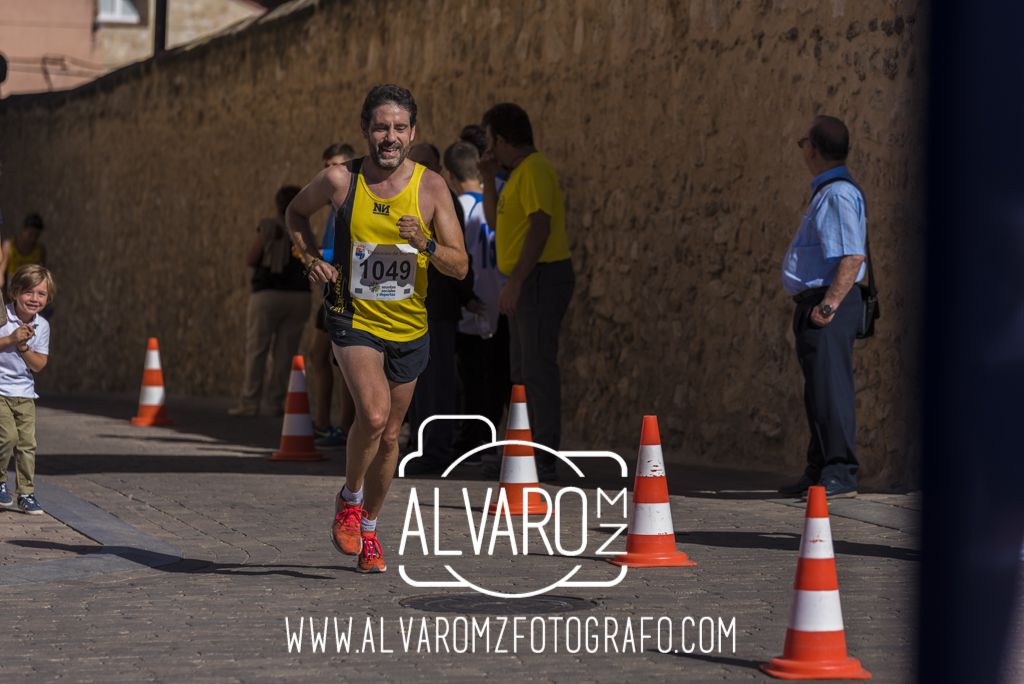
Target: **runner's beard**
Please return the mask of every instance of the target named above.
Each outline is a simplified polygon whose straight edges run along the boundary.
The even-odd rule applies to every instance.
[[[409,148],[404,146],[399,143],[397,148],[400,150],[398,158],[388,159],[381,158],[381,151],[384,146],[379,146],[375,147],[370,144],[369,153],[371,158],[375,165],[382,169],[393,169],[398,167],[403,163],[407,156]]]

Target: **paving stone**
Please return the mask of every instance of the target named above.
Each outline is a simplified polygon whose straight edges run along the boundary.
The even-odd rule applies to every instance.
[[[465,486],[475,502],[494,484],[470,472],[456,480],[396,480],[378,526],[390,571],[369,577],[353,572],[354,558],[339,555],[327,539],[343,463],[297,464],[269,462],[239,450],[253,445],[246,424],[175,417],[179,426],[118,440],[117,435],[141,433],[109,414],[115,411],[95,399],[81,407],[65,401],[59,414],[39,402],[40,477],[183,552],[180,562],[144,570],[20,585],[5,598],[5,665],[24,680],[241,682],[324,681],[343,672],[346,680],[404,682],[478,682],[483,678],[545,682],[622,682],[625,678],[648,677],[653,681],[765,681],[756,664],[782,652],[804,511],[766,501],[770,494],[742,497],[710,488],[671,499],[676,540],[698,565],[687,568],[632,569],[617,587],[561,589],[557,593],[594,600],[596,609],[561,616],[616,620],[618,648],[627,619],[636,631],[640,616],[669,616],[673,623],[673,650],[663,654],[650,641],[626,652],[567,653],[562,629],[556,654],[549,630],[543,653],[532,653],[528,634],[515,653],[468,653],[436,652],[432,629],[459,616],[402,608],[401,599],[432,593],[467,593],[466,589],[425,589],[408,586],[397,573],[399,563],[418,577],[446,578],[445,562],[488,587],[521,590],[546,586],[579,563],[588,581],[606,578],[617,570],[588,552],[578,559],[502,553],[508,540],[499,540],[495,556],[424,557],[418,552],[397,556],[409,493],[416,486],[428,530],[433,526],[432,487],[442,488],[438,517],[442,548],[472,551],[460,489]],[[914,608],[918,555],[915,535],[849,518],[831,518],[849,650],[882,682],[909,682],[916,623]],[[686,616],[736,619],[736,648],[684,654],[678,628]],[[324,617],[344,625],[353,618],[351,651],[338,653],[331,631],[325,652],[311,652],[309,618],[322,629]],[[363,629],[369,616],[378,651],[382,618],[385,646],[395,653],[363,652]],[[284,618],[293,627],[304,619],[302,652],[288,652]],[[416,652],[418,632],[425,619],[431,634],[431,652]],[[415,622],[408,652],[403,648],[401,620]],[[700,472],[686,472],[691,492],[700,489]],[[578,510],[565,516],[565,529],[581,524]],[[143,452],[137,447],[146,435],[161,438]],[[602,532],[590,510],[588,536]],[[769,489],[744,475],[751,491]],[[217,452],[196,451],[216,439]],[[583,486],[593,503],[597,490]],[[511,650],[509,632],[502,645]]]

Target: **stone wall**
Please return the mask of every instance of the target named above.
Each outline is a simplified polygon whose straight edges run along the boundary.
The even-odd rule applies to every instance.
[[[242,259],[259,217],[271,213],[273,192],[284,183],[304,183],[318,171],[320,151],[334,139],[359,143],[358,112],[368,86],[389,80],[410,87],[420,104],[419,140],[445,145],[495,101],[517,101],[531,114],[539,145],[562,175],[578,287],[562,333],[565,445],[635,451],[642,414],[658,414],[669,460],[798,472],[806,446],[801,377],[793,349],[792,302],[780,288],[779,265],[809,197],[809,176],[795,144],[817,112],[841,116],[852,129],[851,169],[866,189],[871,217],[871,239],[884,312],[875,338],[857,344],[858,438],[865,479],[880,485],[911,484],[916,464],[916,314],[920,303],[923,184],[918,156],[923,138],[925,8],[913,0],[601,0],[531,0],[516,6],[492,0],[389,0],[367,3],[308,0],[269,14],[244,31],[128,70],[64,99],[13,99],[0,111],[1,205],[9,220],[33,209],[45,213],[52,263],[60,285],[51,364],[39,380],[48,389],[133,390],[139,383],[145,337],[159,336],[170,393],[231,394],[239,388],[248,275]]]

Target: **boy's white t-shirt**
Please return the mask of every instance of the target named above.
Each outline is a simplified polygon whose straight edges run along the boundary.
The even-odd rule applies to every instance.
[[[37,399],[35,390],[33,373],[17,350],[16,345],[12,344],[0,350],[0,396]],[[48,355],[48,348],[50,328],[46,319],[36,314],[29,324],[35,329],[35,334],[27,343],[30,350],[42,354]],[[0,326],[0,337],[5,337],[10,335],[24,323],[16,316],[14,303],[7,305],[7,324]]]
[[[473,292],[485,303],[490,321],[491,334],[496,331],[499,317],[498,296],[509,278],[498,270],[494,240],[494,230],[486,224],[481,193],[466,192],[458,197],[465,214],[465,242],[468,253],[472,255],[472,264],[474,279]],[[475,315],[463,307],[463,317],[458,326],[458,332],[466,334],[479,335],[479,329]]]

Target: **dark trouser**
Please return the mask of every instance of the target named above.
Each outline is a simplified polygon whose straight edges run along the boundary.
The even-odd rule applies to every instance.
[[[461,413],[465,415],[482,415],[490,420],[498,428],[505,407],[509,402],[511,391],[509,356],[509,337],[508,318],[500,316],[495,334],[489,339],[483,339],[478,335],[458,333],[456,337],[456,356],[461,388]],[[454,452],[457,457],[476,447],[491,442],[491,433],[486,424],[478,420],[464,420],[461,425],[455,441]],[[505,436],[498,434],[496,440],[504,440]]]
[[[525,385],[529,418],[533,441],[555,450],[559,450],[561,430],[561,393],[560,374],[557,360],[560,325],[572,297],[575,280],[571,260],[537,264],[524,281],[515,314],[509,318],[510,344],[510,366],[512,383]],[[540,467],[552,467],[557,459],[547,452],[538,452],[535,457]]]
[[[805,474],[815,482],[825,478],[835,478],[845,485],[856,486],[856,474],[860,466],[856,456],[855,396],[852,362],[852,354],[861,307],[861,290],[855,285],[838,308],[831,322],[821,329],[809,321],[812,308],[820,305],[825,294],[815,295],[797,304],[793,326],[796,342],[796,350],[805,379],[804,399],[810,434]]]
[[[412,442],[416,443],[420,424],[432,415],[456,415],[456,388],[455,349],[456,321],[428,319],[430,360],[426,368],[419,377],[410,408],[410,422],[412,430]],[[418,446],[423,454],[423,462],[435,465],[449,465],[453,460],[452,445],[456,421],[448,420],[437,420],[430,423],[425,430],[424,444]]]

